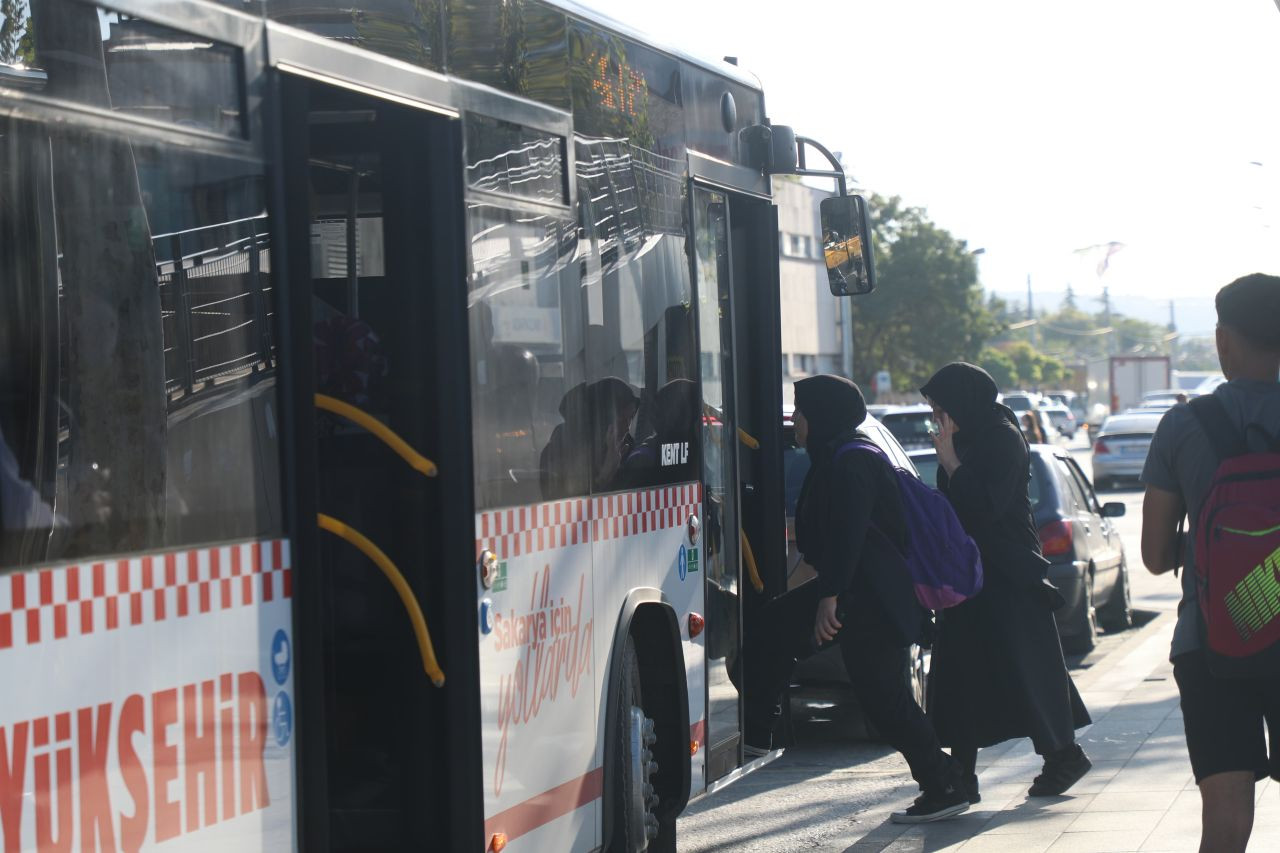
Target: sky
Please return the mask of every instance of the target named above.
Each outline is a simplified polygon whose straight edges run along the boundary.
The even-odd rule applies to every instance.
[[[1242,273],[1280,270],[1280,11],[1275,0],[803,0],[768,4],[747,0],[586,0],[587,5],[676,47],[709,59],[731,55],[763,81],[769,117],[842,153],[846,167],[862,187],[925,207],[933,220],[984,253],[979,258],[981,283],[992,291],[1024,291],[1028,274],[1036,291],[1062,292],[1069,283],[1086,300],[1107,285],[1113,294],[1161,299],[1206,296]],[[1112,241],[1124,244],[1100,279],[1096,259],[1073,254],[1076,249]]]

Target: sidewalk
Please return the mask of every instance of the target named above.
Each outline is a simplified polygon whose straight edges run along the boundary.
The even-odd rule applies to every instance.
[[[1123,853],[1127,851],[1197,851],[1200,833],[1200,801],[1187,758],[1176,686],[1167,656],[1174,620],[1166,613],[1100,666],[1076,675],[1076,683],[1096,722],[1081,733],[1080,741],[1095,767],[1063,797],[1031,800],[1025,793],[1042,762],[1025,740],[979,752],[979,768],[982,802],[954,820],[906,828],[885,821],[846,850],[882,853],[922,853],[1004,851],[1023,853]],[[1273,779],[1258,784],[1255,826],[1249,850],[1280,850],[1280,787]]]

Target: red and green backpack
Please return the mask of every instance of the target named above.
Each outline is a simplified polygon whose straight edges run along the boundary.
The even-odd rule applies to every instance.
[[[1189,407],[1209,439],[1219,463],[1199,515],[1194,548],[1199,603],[1202,620],[1201,638],[1212,673],[1227,677],[1273,677],[1280,672],[1280,439],[1253,423],[1243,433],[1232,424],[1223,405],[1214,394],[1192,400]],[[1251,451],[1248,439],[1254,430],[1264,436],[1268,449],[1262,452]]]

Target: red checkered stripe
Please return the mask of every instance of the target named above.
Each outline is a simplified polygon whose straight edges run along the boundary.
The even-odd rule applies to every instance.
[[[476,521],[476,551],[491,549],[502,558],[516,557],[596,541],[607,541],[685,525],[690,515],[697,514],[701,503],[701,484],[696,483],[648,490],[552,502],[530,506],[478,513]]]
[[[674,527],[684,527],[691,515],[697,514],[701,498],[701,484],[695,483],[646,491],[615,494],[593,498],[592,526],[594,541],[607,541]]]
[[[185,618],[238,607],[246,607],[292,596],[292,573],[288,540],[271,540],[75,564],[13,573],[0,579],[0,650]]]

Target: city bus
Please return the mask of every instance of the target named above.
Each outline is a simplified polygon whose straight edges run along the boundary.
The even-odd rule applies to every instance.
[[[745,753],[737,675],[754,613],[785,586],[777,231],[769,174],[805,170],[802,139],[768,121],[759,82],[731,64],[701,61],[662,47],[575,4],[558,0],[18,0],[0,5],[0,678],[0,832],[4,850],[351,850],[546,851],[675,849],[675,818],[685,806],[777,756]]]

